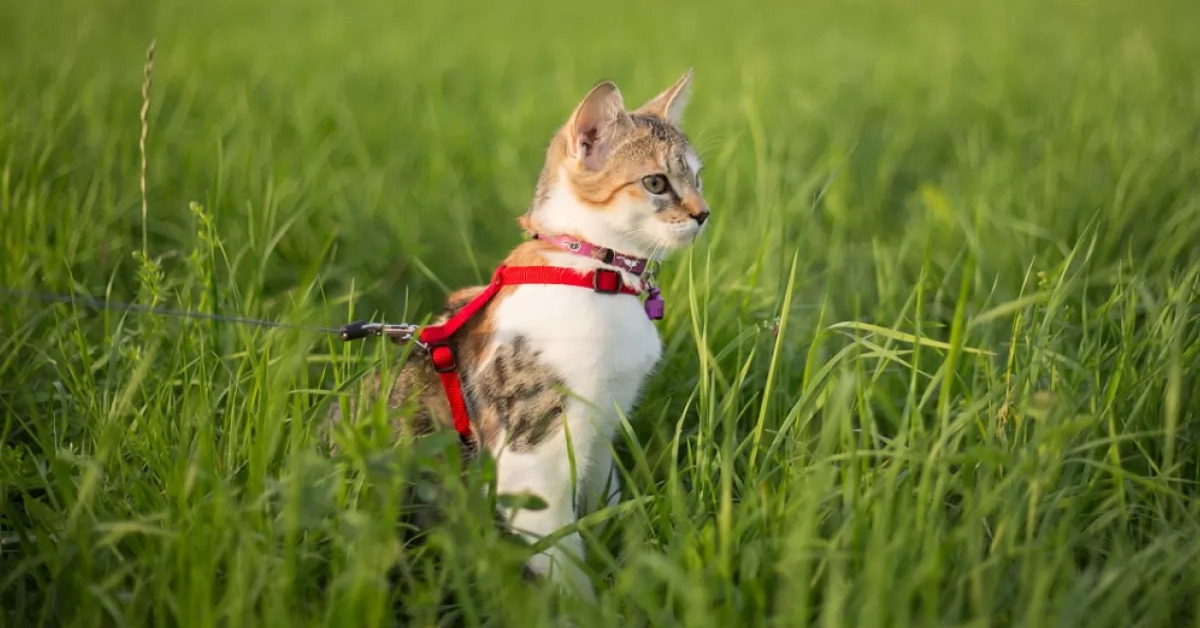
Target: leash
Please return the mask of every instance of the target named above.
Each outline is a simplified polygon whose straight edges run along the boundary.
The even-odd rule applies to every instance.
[[[450,343],[453,336],[490,301],[503,287],[530,284],[575,286],[602,294],[639,296],[644,290],[625,284],[618,270],[600,269],[585,273],[566,268],[545,266],[509,267],[501,265],[496,270],[488,287],[442,325],[391,324],[356,321],[336,328],[305,325],[160,307],[151,307],[129,302],[111,301],[81,296],[32,291],[21,291],[5,288],[0,289],[6,295],[48,302],[77,304],[97,309],[142,313],[161,316],[215,321],[263,327],[292,329],[321,333],[336,333],[344,341],[352,341],[374,336],[384,336],[399,344],[414,342],[427,353],[441,382],[452,412],[454,428],[464,440],[471,436],[472,431],[456,357]],[[662,317],[661,306],[653,307],[654,301],[648,301],[646,309],[647,317],[653,320]],[[652,297],[662,301],[655,292]]]
[[[167,317],[211,321],[268,328],[291,329],[316,333],[331,333],[339,335],[343,341],[352,341],[374,336],[385,336],[399,343],[411,341],[419,329],[417,324],[390,324],[361,321],[352,322],[337,328],[289,323],[238,316],[224,315],[163,307],[152,307],[135,303],[101,299],[71,294],[62,294],[38,291],[25,291],[8,288],[0,288],[0,292],[5,296],[54,303],[75,304],[98,310],[132,312]]]
[[[472,433],[456,357],[450,343],[453,336],[506,286],[533,284],[573,286],[608,295],[622,294],[637,297],[645,293],[644,310],[650,321],[663,318],[664,301],[652,275],[641,277],[649,268],[649,260],[628,256],[566,236],[542,236],[535,233],[534,238],[543,240],[571,253],[622,267],[639,278],[639,286],[626,285],[619,270],[604,267],[590,272],[550,266],[498,266],[488,287],[441,325],[390,324],[355,321],[337,328],[303,325],[243,317],[150,306],[127,302],[111,301],[82,296],[0,288],[2,294],[41,301],[82,305],[96,309],[143,313],[160,316],[205,320],[262,327],[292,329],[320,333],[337,333],[344,342],[384,335],[398,344],[414,342],[428,354],[435,371],[439,376],[451,410],[454,428],[465,442]]]

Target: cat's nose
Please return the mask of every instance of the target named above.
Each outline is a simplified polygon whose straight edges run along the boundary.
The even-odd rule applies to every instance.
[[[709,209],[705,209],[691,216],[699,225],[703,225],[709,217],[710,213]]]

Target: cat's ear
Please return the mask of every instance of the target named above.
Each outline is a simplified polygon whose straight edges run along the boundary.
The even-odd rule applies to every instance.
[[[687,105],[690,98],[690,86],[693,75],[693,70],[689,69],[678,81],[638,109],[637,113],[656,116],[676,126],[680,124],[683,112]]]
[[[599,170],[612,148],[616,135],[629,121],[628,115],[625,111],[622,96],[616,85],[610,81],[605,81],[596,85],[583,99],[573,113],[567,126],[570,154],[587,168],[593,170]]]

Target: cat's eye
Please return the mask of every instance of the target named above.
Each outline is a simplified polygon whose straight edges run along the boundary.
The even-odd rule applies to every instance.
[[[659,195],[663,194],[669,190],[670,186],[666,176],[659,174],[647,175],[641,180],[646,190],[652,194]]]

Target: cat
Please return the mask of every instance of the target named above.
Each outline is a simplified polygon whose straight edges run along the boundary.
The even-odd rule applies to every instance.
[[[622,418],[630,413],[643,385],[662,356],[650,300],[644,305],[630,293],[606,293],[574,285],[504,285],[447,341],[454,354],[470,425],[463,444],[467,455],[485,449],[496,458],[498,494],[534,494],[546,507],[498,513],[511,529],[532,542],[573,523],[578,515],[618,501],[621,490],[609,447]],[[710,211],[702,193],[701,161],[680,128],[682,114],[689,98],[692,70],[637,110],[626,111],[620,89],[611,81],[600,82],[590,90],[551,139],[532,203],[518,222],[533,238],[516,246],[501,265],[564,268],[580,273],[617,271],[623,285],[657,298],[657,290],[639,271],[693,242],[704,230]],[[448,395],[430,360],[414,354],[402,367],[389,392],[388,408],[409,407],[394,423],[396,434],[420,435],[455,423]],[[547,578],[591,601],[594,588],[581,566],[584,546],[576,532],[529,560],[526,571]],[[480,285],[452,292],[436,325],[444,323],[487,289]],[[376,396],[387,386],[377,374],[369,386]],[[342,412],[335,406],[330,420],[339,421]],[[571,454],[578,482],[572,487]]]

